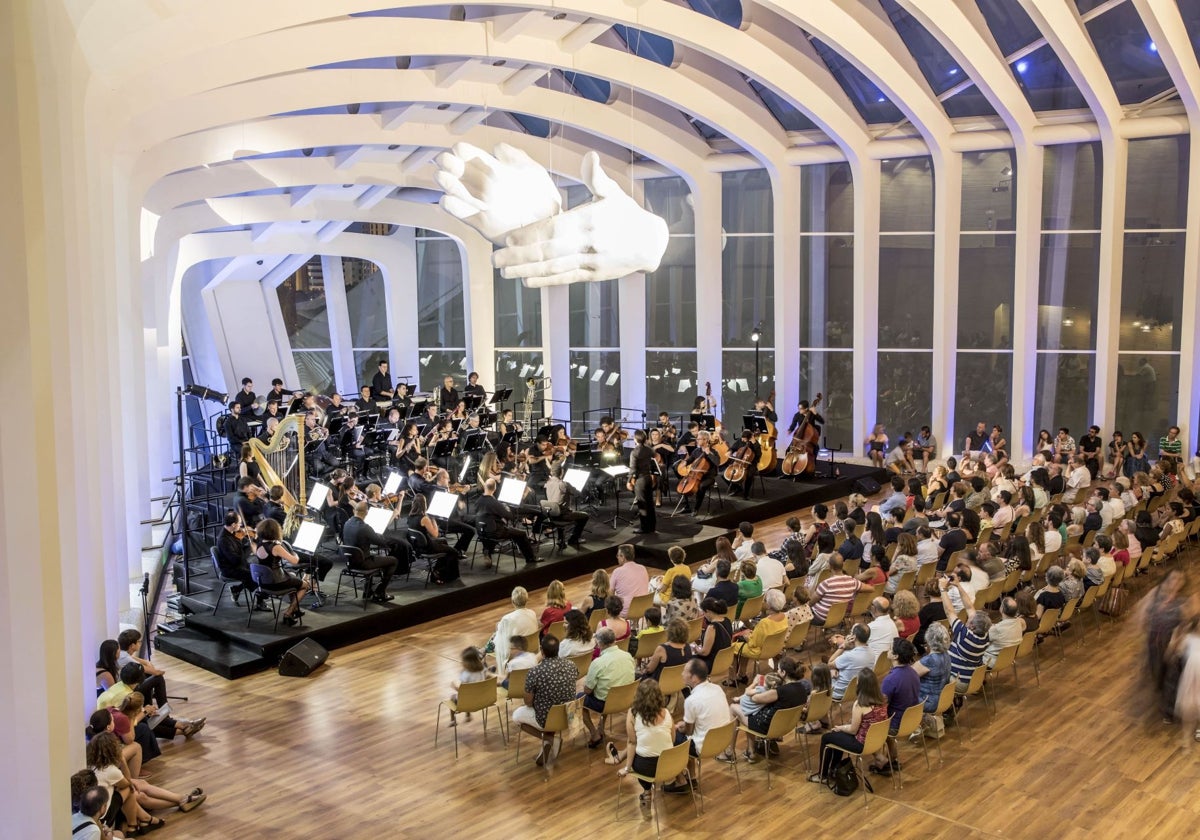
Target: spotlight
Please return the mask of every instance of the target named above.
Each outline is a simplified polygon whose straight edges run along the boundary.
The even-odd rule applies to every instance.
[[[353,115],[357,115],[360,110],[360,103],[350,103],[346,105],[347,114]]]
[[[750,337],[752,342],[756,344],[760,341],[764,328],[764,324],[760,321],[754,328]]]

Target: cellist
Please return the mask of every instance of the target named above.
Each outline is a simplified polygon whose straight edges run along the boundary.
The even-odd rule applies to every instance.
[[[762,448],[758,442],[755,433],[749,429],[745,429],[733,458],[738,461],[738,473],[741,477],[730,483],[730,492],[740,491],[744,500],[748,498],[753,479],[758,473],[757,464],[762,455]]]
[[[707,462],[704,471],[696,485],[695,489],[688,493],[680,492],[683,498],[682,512],[690,514],[693,510],[690,501],[690,496],[694,495],[696,500],[695,511],[699,512],[707,493],[715,482],[719,465],[719,456],[712,450],[710,433],[701,430],[697,436],[697,446],[686,459],[689,470],[695,471],[702,460]],[[688,479],[684,479],[680,484],[684,486]],[[690,473],[688,478],[693,477]]]

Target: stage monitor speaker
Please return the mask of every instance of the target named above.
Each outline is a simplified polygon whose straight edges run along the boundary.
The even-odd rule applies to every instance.
[[[856,492],[868,497],[878,493],[881,488],[880,484],[874,480],[868,477],[863,477],[854,482],[852,489]]]
[[[328,656],[328,651],[319,644],[311,639],[304,639],[284,653],[278,669],[281,676],[305,677],[310,674],[324,663]]]

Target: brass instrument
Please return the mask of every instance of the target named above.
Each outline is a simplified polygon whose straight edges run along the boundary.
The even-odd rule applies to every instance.
[[[255,462],[267,486],[279,485],[283,487],[282,507],[288,512],[283,528],[284,534],[292,534],[299,526],[300,519],[296,510],[304,511],[302,500],[306,497],[305,461],[304,452],[306,431],[302,414],[292,414],[282,419],[267,444],[254,437],[248,441]],[[291,446],[294,435],[295,447]]]

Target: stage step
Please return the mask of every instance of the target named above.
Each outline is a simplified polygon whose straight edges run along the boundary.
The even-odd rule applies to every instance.
[[[165,653],[203,668],[230,680],[247,676],[272,666],[268,659],[245,648],[201,632],[185,627],[170,633],[160,632],[155,636],[157,648]]]

